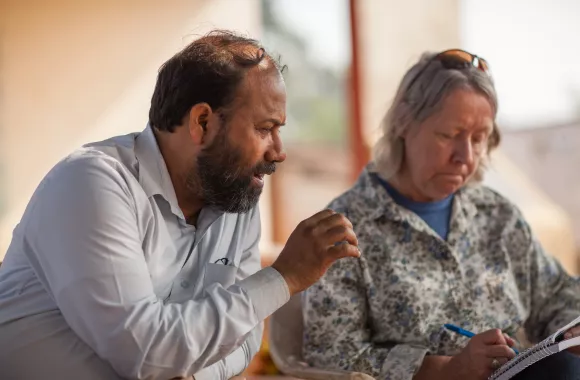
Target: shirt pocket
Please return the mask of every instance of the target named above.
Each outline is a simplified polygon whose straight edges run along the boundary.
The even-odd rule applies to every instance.
[[[234,284],[236,279],[236,275],[238,270],[237,266],[219,264],[211,263],[207,263],[206,266],[204,276],[204,288],[216,283],[221,285],[225,288],[227,288]]]

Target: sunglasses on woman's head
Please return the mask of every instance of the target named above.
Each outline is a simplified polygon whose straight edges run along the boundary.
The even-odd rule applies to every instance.
[[[458,49],[450,49],[452,50],[447,50],[440,53],[435,56],[434,59],[440,61],[445,68],[450,69],[460,69],[467,68],[471,66],[475,67],[485,73],[489,74],[489,68],[488,64],[486,60],[476,55],[470,53],[466,51]]]
[[[451,49],[439,53],[432,58],[418,73],[412,80],[407,88],[410,89],[414,83],[422,74],[429,65],[434,61],[439,61],[445,69],[453,69],[457,70],[466,69],[470,67],[474,67],[489,75],[490,75],[489,66],[486,60],[478,56],[463,50],[457,49]]]

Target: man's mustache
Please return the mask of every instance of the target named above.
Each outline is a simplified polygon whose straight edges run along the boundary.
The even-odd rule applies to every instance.
[[[255,174],[264,175],[269,175],[273,174],[276,170],[276,163],[273,162],[269,163],[264,162],[256,166],[255,170],[254,171]]]

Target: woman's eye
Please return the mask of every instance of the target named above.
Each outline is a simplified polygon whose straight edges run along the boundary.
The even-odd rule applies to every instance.
[[[482,135],[475,135],[473,138],[473,142],[476,143],[481,143],[486,141],[487,140],[486,136]]]

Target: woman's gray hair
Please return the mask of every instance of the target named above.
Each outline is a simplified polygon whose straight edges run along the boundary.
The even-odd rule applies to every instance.
[[[486,97],[490,103],[494,114],[494,122],[493,131],[488,140],[487,155],[500,144],[500,134],[495,119],[497,114],[498,104],[495,88],[491,77],[486,73],[474,67],[458,69],[446,69],[441,62],[435,59],[437,53],[424,53],[420,59],[404,76],[399,86],[393,101],[381,124],[382,135],[375,145],[373,151],[375,164],[378,171],[385,179],[391,178],[399,171],[403,163],[404,153],[404,142],[401,136],[410,126],[420,123],[440,110],[445,98],[455,90],[461,88],[466,88],[477,92]],[[487,157],[484,157],[471,180],[482,181]]]

